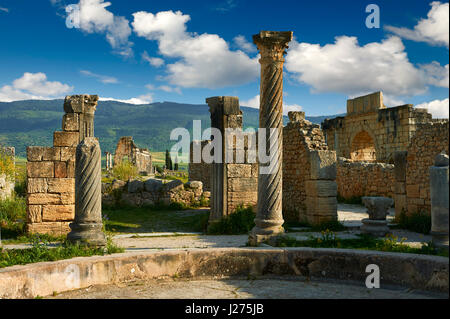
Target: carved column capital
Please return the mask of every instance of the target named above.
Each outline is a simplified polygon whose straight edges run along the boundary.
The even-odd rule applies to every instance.
[[[288,47],[288,43],[292,40],[293,36],[293,32],[289,31],[285,32],[261,31],[260,33],[253,36],[253,41],[257,47],[261,55],[260,64],[278,62],[284,63],[284,56]]]

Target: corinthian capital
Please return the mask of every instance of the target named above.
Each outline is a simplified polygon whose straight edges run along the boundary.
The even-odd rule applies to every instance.
[[[282,32],[270,31],[260,31],[260,33],[253,36],[253,41],[256,45],[261,54],[261,62],[265,61],[284,62],[284,56],[288,47],[288,43],[292,40],[293,36],[293,32],[291,31]]]

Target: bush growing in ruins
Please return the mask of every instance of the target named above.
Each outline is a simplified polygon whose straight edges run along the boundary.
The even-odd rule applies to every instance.
[[[208,234],[221,234],[228,235],[247,234],[255,225],[254,220],[256,216],[251,206],[247,207],[240,205],[235,212],[223,218],[217,222],[211,224],[208,230]]]
[[[421,212],[421,211],[409,214],[408,214],[403,210],[400,215],[395,218],[395,222],[398,224],[397,227],[402,229],[406,229],[412,231],[424,234],[429,234],[431,230],[431,215],[429,215],[425,212]]]
[[[4,174],[6,175],[8,179],[13,181],[15,177],[15,167],[13,159],[0,147],[0,174]]]
[[[123,160],[122,162],[117,165],[114,166],[113,171],[113,176],[117,179],[124,181],[129,181],[127,180],[132,179],[138,176],[138,172],[137,167],[127,160]]]
[[[15,238],[24,234],[25,233],[26,203],[25,198],[14,195],[13,197],[0,200],[0,226],[1,234],[2,238]]]

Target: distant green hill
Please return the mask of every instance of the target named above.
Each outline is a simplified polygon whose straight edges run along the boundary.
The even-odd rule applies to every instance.
[[[182,104],[170,102],[154,103],[147,105],[135,105],[112,101],[99,101],[95,117],[95,136],[99,138],[102,150],[114,153],[116,144],[121,136],[132,136],[139,147],[145,147],[153,151],[163,151],[170,148],[175,142],[170,140],[170,132],[177,127],[183,127],[192,132],[192,120],[201,120],[203,130],[210,126],[209,110],[207,105],[198,105]],[[0,144],[16,147],[16,153],[20,156],[26,156],[26,147],[31,145],[44,146],[52,146],[53,131],[61,129],[63,110],[63,100],[26,100],[13,102],[0,102]],[[244,127],[258,127],[258,110],[253,108],[241,107],[244,117]],[[326,118],[332,118],[338,115],[330,116],[307,117],[312,123],[320,123]],[[286,116],[284,122],[288,121]]]

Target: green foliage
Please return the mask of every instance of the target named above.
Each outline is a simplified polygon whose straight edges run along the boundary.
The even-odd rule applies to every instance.
[[[429,234],[431,230],[431,216],[425,212],[418,212],[412,213],[408,215],[405,211],[402,211],[399,216],[396,217],[395,221],[398,225],[397,224],[397,228],[405,229],[416,232],[424,234]]]
[[[30,238],[32,247],[28,249],[4,249],[0,248],[0,268],[16,265],[22,265],[32,263],[47,261],[53,261],[65,259],[69,259],[75,257],[101,255],[123,252],[124,250],[109,242],[106,248],[95,248],[84,245],[72,244],[66,241],[61,245],[54,248],[48,248],[49,242],[39,235],[36,235]]]
[[[160,174],[162,174],[164,170],[163,169],[160,165],[155,165],[155,167],[156,171]]]
[[[24,220],[26,217],[26,202],[23,197],[15,196],[10,197],[12,198],[7,198],[3,200],[0,200],[0,222],[4,221],[7,222],[16,222],[20,219]]]
[[[138,176],[138,172],[137,167],[127,160],[123,160],[122,162],[114,166],[112,173],[112,174],[116,179],[124,181],[129,181],[127,180],[135,178]]]
[[[14,181],[15,177],[15,164],[13,160],[3,149],[2,145],[0,143],[0,174],[5,174],[8,180],[13,181]]]
[[[225,217],[218,221],[211,224],[208,229],[208,234],[219,234],[224,235],[243,234],[247,234],[255,225],[254,221],[255,217],[255,214],[252,207],[245,207],[241,205],[237,208],[235,212]]]
[[[421,248],[410,247],[404,243],[405,238],[398,241],[397,237],[390,235],[386,236],[386,238],[380,239],[367,235],[359,235],[359,239],[339,239],[333,232],[325,231],[319,238],[310,236],[309,240],[297,240],[294,238],[286,236],[281,237],[277,240],[276,247],[302,247],[325,248],[361,249],[366,250],[372,250],[390,252],[410,253],[421,254],[445,256],[448,257],[448,250],[435,248],[432,243],[423,244]]]

